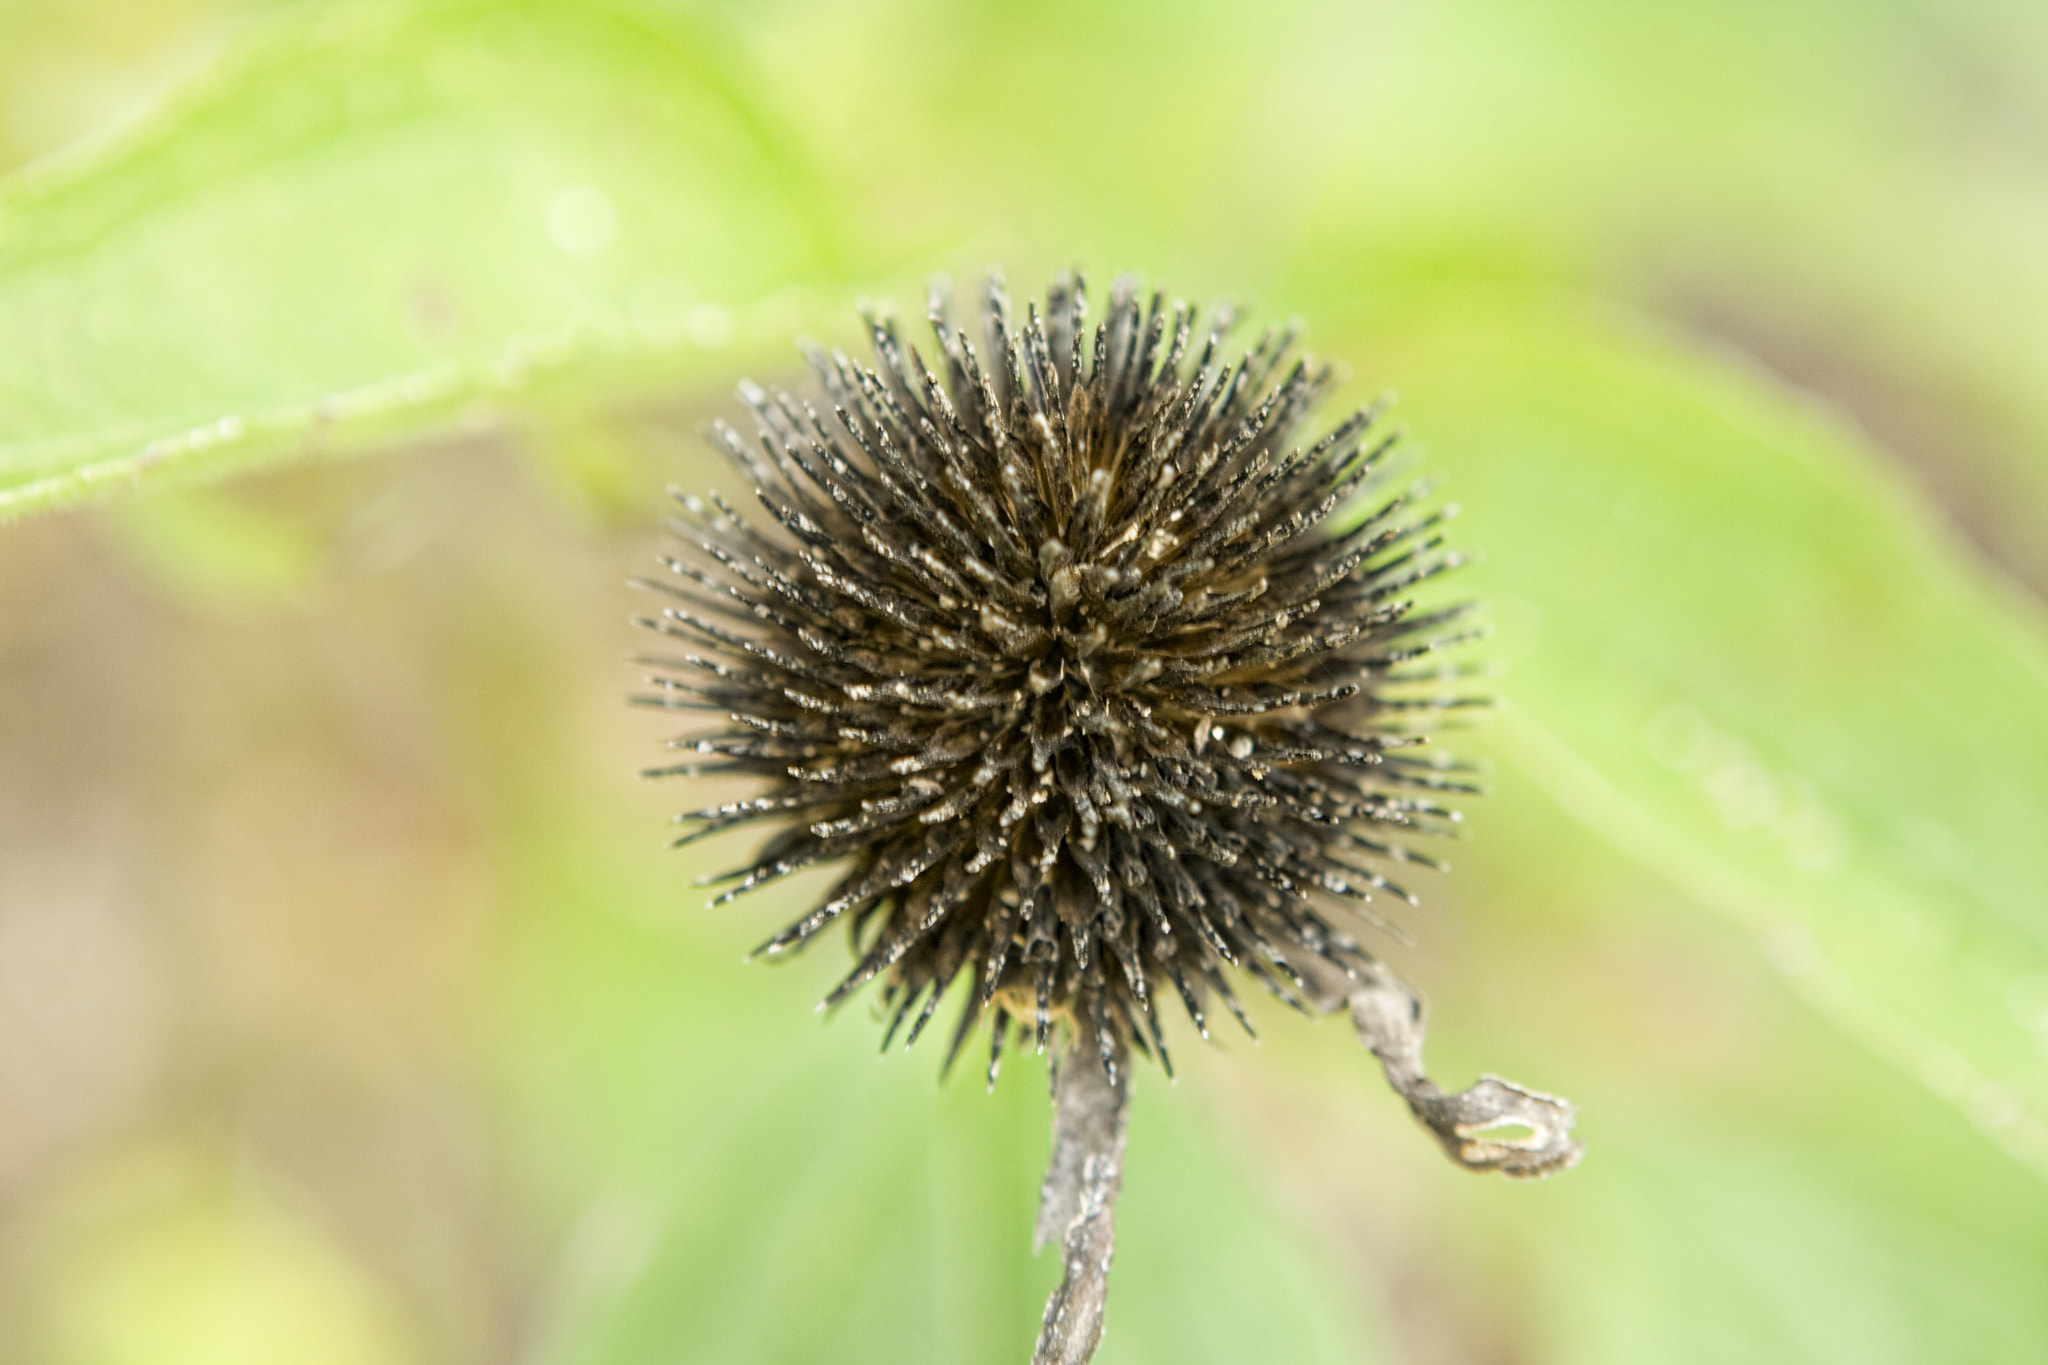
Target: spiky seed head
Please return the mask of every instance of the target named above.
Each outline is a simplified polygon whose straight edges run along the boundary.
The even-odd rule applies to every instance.
[[[660,616],[643,622],[675,643],[653,658],[653,704],[716,716],[714,728],[673,741],[696,760],[654,771],[759,777],[758,796],[689,813],[693,838],[752,823],[778,827],[719,900],[820,863],[843,869],[822,902],[761,947],[780,955],[847,921],[856,963],[826,1004],[878,979],[890,1037],[919,1034],[957,977],[970,980],[952,1050],[992,1011],[990,1081],[1014,1027],[1034,1033],[1041,1049],[1061,1016],[1086,1025],[1109,1062],[1119,1040],[1165,1055],[1158,1014],[1169,991],[1205,1034],[1212,1001],[1239,1012],[1231,978],[1242,971],[1286,999],[1314,958],[1352,975],[1373,963],[1350,929],[1375,890],[1406,898],[1380,869],[1423,859],[1402,841],[1456,818],[1438,802],[1463,783],[1420,752],[1415,720],[1450,699],[1415,696],[1415,660],[1449,643],[1458,608],[1418,612],[1409,597],[1418,582],[1456,563],[1415,487],[1386,491],[1392,441],[1365,409],[1296,444],[1333,371],[1295,354],[1296,327],[1269,331],[1238,358],[1225,356],[1231,310],[1207,318],[1119,278],[1091,328],[1084,282],[1062,275],[1018,323],[996,275],[981,300],[979,342],[955,328],[939,285],[928,310],[937,349],[927,361],[886,317],[867,315],[874,365],[809,348],[822,401],[741,385],[758,435],[714,429],[767,514],[749,519],[716,495],[680,497]]]

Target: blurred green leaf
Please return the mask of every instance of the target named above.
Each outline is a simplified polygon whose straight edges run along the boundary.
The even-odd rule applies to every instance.
[[[1632,1133],[1602,1148],[1601,1187],[1569,1208],[1552,1208],[1547,1231],[1572,1254],[1549,1258],[1550,1293],[1559,1310],[1557,1359],[1578,1362],[1727,1362],[1793,1360],[1844,1365],[1908,1365],[1931,1360],[2037,1361],[2048,1338],[2048,1317],[2038,1290],[2043,1264],[2038,1236],[1993,1240],[1906,1208],[1853,1159],[1845,1168],[1826,1148],[1798,1147],[1753,1121],[1736,1120],[1736,1131]],[[1929,1186],[1953,1183],[1924,1169],[1917,1173]]]
[[[792,321],[763,302],[829,268],[825,208],[814,185],[729,75],[732,64],[702,32],[678,19],[574,0],[536,2],[301,6],[267,29],[251,51],[128,135],[20,177],[0,191],[0,517],[61,504],[140,479],[242,467],[446,418],[565,370],[595,386],[690,374],[704,352],[765,330],[783,345]]]
[[[1493,605],[1511,709],[1499,720],[1502,749],[1616,845],[1755,929],[1778,966],[1828,1015],[1949,1101],[2013,1155],[2048,1173],[2048,757],[2048,647],[2032,611],[1981,573],[1893,487],[1866,449],[1822,414],[1674,346],[1543,308],[1487,307],[1438,309],[1430,329],[1379,338],[1366,369],[1401,378],[1403,417],[1429,436],[1471,512],[1460,537],[1488,556],[1467,585]]]
[[[1483,1191],[1454,1188],[1464,1237],[1485,1240],[1512,1218],[1543,1283],[1541,1359],[1587,1365],[1801,1360],[1814,1362],[2027,1361],[2048,1357],[2048,1300],[2027,1288],[2048,1278],[2048,1193],[2034,1168],[2002,1159],[1955,1108],[1912,1082],[1791,995],[1741,922],[1695,905],[1654,866],[1634,864],[1535,790],[1520,765],[1503,764],[1494,794],[1473,812],[1476,840],[1449,883],[1461,905],[1456,919],[1483,918],[1470,935],[1474,960],[1438,998],[1438,1038],[1486,1060],[1504,1057],[1579,1101],[1591,1151],[1579,1173],[1482,1209]]]

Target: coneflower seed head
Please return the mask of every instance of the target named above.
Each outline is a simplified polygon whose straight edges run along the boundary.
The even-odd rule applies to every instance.
[[[1352,976],[1372,962],[1349,928],[1376,891],[1403,898],[1386,865],[1426,861],[1403,842],[1457,818],[1438,802],[1464,783],[1420,750],[1417,713],[1470,699],[1417,696],[1413,683],[1445,675],[1416,661],[1449,643],[1460,608],[1415,610],[1416,584],[1456,563],[1412,487],[1358,503],[1384,480],[1393,444],[1368,408],[1297,444],[1333,371],[1295,354],[1296,328],[1269,331],[1239,358],[1224,355],[1230,309],[1207,320],[1119,279],[1092,328],[1082,281],[1061,277],[1018,324],[996,278],[981,301],[979,342],[954,327],[935,288],[931,362],[872,314],[873,366],[810,348],[822,403],[743,385],[758,436],[715,428],[768,515],[758,525],[717,497],[684,497],[672,528],[684,546],[655,585],[673,600],[651,625],[681,647],[654,659],[661,704],[719,716],[725,727],[676,742],[705,760],[665,769],[763,778],[762,795],[690,814],[696,837],[755,822],[781,826],[720,900],[820,863],[845,869],[821,904],[762,946],[770,955],[798,948],[840,920],[849,923],[857,960],[828,1003],[880,978],[889,1036],[920,1033],[956,977],[972,981],[953,1048],[992,1012],[991,1082],[1013,1020],[1044,1044],[1061,1016],[1164,1056],[1160,999],[1171,993],[1204,1032],[1213,1000],[1238,1013],[1230,977],[1240,971],[1291,999],[1310,959]]]

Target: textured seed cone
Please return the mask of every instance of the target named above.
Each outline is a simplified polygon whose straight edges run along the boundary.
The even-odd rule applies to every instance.
[[[1421,752],[1413,721],[1453,701],[1419,692],[1447,671],[1423,657],[1453,641],[1454,610],[1416,611],[1409,598],[1418,582],[1454,564],[1413,490],[1384,492],[1392,443],[1361,410],[1312,439],[1304,427],[1332,372],[1293,353],[1294,330],[1269,332],[1240,357],[1224,351],[1233,317],[1145,299],[1123,278],[1091,326],[1082,283],[1062,278],[1018,320],[992,280],[970,339],[934,292],[928,358],[871,316],[874,366],[810,350],[822,400],[741,388],[759,435],[716,429],[766,511],[746,516],[717,497],[685,497],[671,527],[683,546],[651,586],[666,595],[654,705],[706,713],[712,728],[674,741],[691,759],[661,772],[761,778],[759,796],[688,814],[692,839],[752,822],[775,829],[720,901],[818,863],[841,869],[823,903],[762,946],[770,955],[795,950],[844,920],[857,960],[828,1003],[878,979],[890,1037],[916,1038],[956,979],[970,981],[952,1049],[992,1015],[991,1082],[1007,1038],[1020,1030],[1044,1046],[1059,1019],[1096,1044],[1112,1079],[1125,1044],[1166,1057],[1159,1012],[1170,996],[1203,1031],[1215,1001],[1236,1013],[1239,972],[1288,999],[1375,967],[1353,936],[1375,892],[1404,897],[1381,869],[1420,858],[1403,841],[1456,818],[1437,802],[1457,776]]]

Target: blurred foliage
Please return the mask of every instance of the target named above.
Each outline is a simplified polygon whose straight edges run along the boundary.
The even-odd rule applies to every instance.
[[[77,499],[102,482],[237,466],[427,420],[603,353],[726,342],[734,312],[825,270],[820,202],[693,27],[577,4],[345,6],[292,11],[249,50],[117,145],[19,177],[0,216],[0,413],[0,509],[27,510]],[[600,373],[615,382],[629,356],[605,353]]]
[[[1492,760],[1495,787],[1392,955],[1432,995],[1444,1079],[1495,1068],[1578,1100],[1591,1155],[1571,1177],[1529,1189],[1469,1180],[1411,1132],[1344,1031],[1260,1011],[1261,1045],[1179,1046],[1182,1082],[1140,1081],[1105,1361],[2035,1361],[2048,1356],[2048,478],[2048,15],[2031,4],[1051,4],[114,3],[0,3],[0,164],[30,162],[0,184],[0,517],[155,483],[192,485],[0,535],[0,1342],[0,1360],[182,1360],[485,1361],[1020,1359],[1055,1269],[1027,1253],[1046,1130],[1042,1065],[1020,1058],[992,1100],[967,1076],[935,1088],[932,1055],[873,1060],[866,1020],[814,1021],[830,950],[776,972],[737,964],[801,888],[707,915],[688,881],[734,849],[661,857],[666,793],[626,782],[659,736],[620,706],[625,576],[648,557],[658,485],[721,480],[694,433],[738,373],[787,374],[793,332],[851,347],[857,293],[919,303],[925,273],[1003,259],[1019,294],[1072,260],[1309,321],[1314,345],[1351,363],[1361,398],[1388,384],[1483,557],[1458,586],[1488,602],[1504,710],[1453,743]]]

